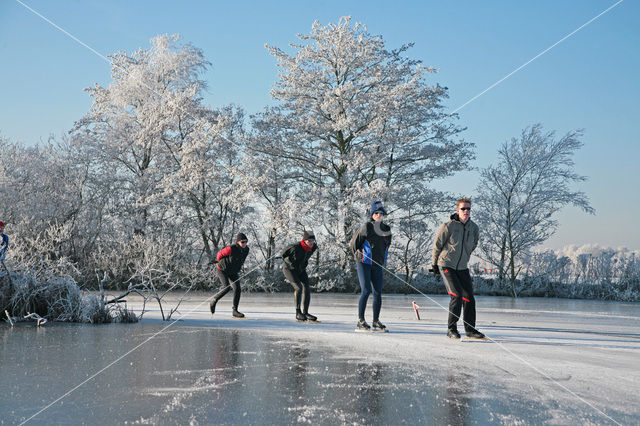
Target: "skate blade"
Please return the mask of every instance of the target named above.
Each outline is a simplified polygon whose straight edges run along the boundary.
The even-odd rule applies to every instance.
[[[306,320],[295,320],[299,323],[309,323],[313,324],[314,323],[318,324],[322,322],[321,321],[317,321],[316,319],[316,321]]]
[[[486,338],[480,338],[466,337],[461,340],[466,341],[490,341],[490,339],[485,337]]]
[[[388,329],[372,329],[372,332],[381,333],[387,333],[389,332]]]
[[[243,319],[247,319],[246,315],[245,317],[233,317],[232,315],[232,319],[243,320]]]
[[[371,333],[371,330],[363,329],[356,328],[355,331],[355,332],[362,333]]]

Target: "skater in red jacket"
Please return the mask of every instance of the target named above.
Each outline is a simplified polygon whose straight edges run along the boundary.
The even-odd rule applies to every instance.
[[[215,295],[210,305],[210,311],[214,315],[217,302],[232,289],[234,293],[233,298],[233,307],[232,316],[236,318],[243,318],[244,314],[238,311],[238,306],[241,293],[241,289],[238,275],[250,250],[247,246],[248,240],[245,234],[239,233],[236,239],[236,243],[224,248],[217,253],[217,271],[218,277],[222,285],[222,289]]]

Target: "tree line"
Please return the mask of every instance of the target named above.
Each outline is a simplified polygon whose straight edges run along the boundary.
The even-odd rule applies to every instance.
[[[382,199],[389,207],[394,236],[388,267],[410,284],[430,267],[431,243],[439,217],[452,210],[457,195],[436,190],[433,182],[473,167],[476,145],[464,139],[459,115],[446,112],[447,89],[434,81],[436,70],[409,56],[411,43],[390,50],[381,36],[369,33],[364,25],[346,18],[324,26],[315,21],[310,32],[285,49],[266,45],[280,72],[271,92],[274,104],[251,116],[235,104],[213,109],[202,100],[208,83],[201,78],[210,65],[200,49],[183,41],[179,35],[160,35],[151,39],[150,47],[111,55],[111,80],[106,88],[97,83],[86,90],[93,104],[65,136],[31,148],[0,137],[2,217],[13,240],[7,264],[20,271],[45,270],[94,289],[98,282],[109,288],[125,288],[143,283],[154,288],[207,288],[216,282],[210,269],[217,253],[240,230],[248,235],[252,249],[246,265],[257,288],[274,290],[280,250],[307,229],[315,231],[320,249],[314,263],[318,290],[355,290],[348,240],[355,229],[366,218],[371,200]],[[536,123],[502,146],[494,164],[482,170],[476,193],[472,195],[474,219],[481,226],[480,260],[498,270],[498,278],[512,287],[524,272],[532,249],[551,236],[558,226],[552,215],[568,204],[592,213],[586,194],[572,189],[570,184],[586,179],[573,171],[572,155],[582,146],[580,129],[558,138]]]

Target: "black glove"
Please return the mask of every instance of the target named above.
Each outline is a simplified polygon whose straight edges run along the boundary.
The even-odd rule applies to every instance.
[[[441,274],[440,273],[439,266],[437,265],[432,265],[432,269],[429,270],[429,272],[431,272],[435,275],[437,276]]]

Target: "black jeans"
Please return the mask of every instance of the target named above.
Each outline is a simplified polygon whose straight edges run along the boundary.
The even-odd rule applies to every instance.
[[[464,309],[464,328],[467,333],[475,329],[476,318],[475,299],[473,293],[472,280],[468,269],[460,270],[456,270],[446,267],[440,267],[440,271],[448,293],[451,297],[449,308],[448,325],[448,329],[457,329],[457,323],[460,317],[461,310]]]
[[[216,268],[219,279],[222,285],[222,289],[217,293],[215,294],[214,298],[216,302],[228,293],[232,288],[234,293],[233,298],[233,309],[237,310],[240,298],[241,290],[239,279],[237,275],[228,276],[225,272],[221,270]]]
[[[300,272],[283,267],[282,269],[286,279],[291,283],[294,288],[294,295],[296,310],[300,310],[301,302],[303,303],[303,313],[307,315],[310,302],[310,294],[309,279],[307,274],[304,270]]]

